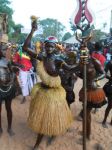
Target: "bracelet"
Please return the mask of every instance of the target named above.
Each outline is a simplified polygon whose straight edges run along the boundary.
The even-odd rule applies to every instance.
[[[63,64],[65,64],[65,62],[62,62],[60,67],[62,68]]]

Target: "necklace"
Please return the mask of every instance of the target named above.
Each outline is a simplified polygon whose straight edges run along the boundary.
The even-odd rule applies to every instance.
[[[0,91],[5,93],[9,92],[12,86],[10,85],[8,89],[6,90],[4,90],[0,88]]]

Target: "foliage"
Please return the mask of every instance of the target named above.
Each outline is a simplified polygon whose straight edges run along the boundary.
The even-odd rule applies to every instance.
[[[103,36],[107,36],[108,35],[104,32],[103,32],[99,29],[97,30],[93,30],[93,39],[91,40],[96,41],[100,41]]]
[[[8,14],[8,32],[10,32],[12,27],[13,27],[14,23],[14,21],[12,19],[13,10],[10,6],[11,2],[8,0],[0,0],[0,13],[4,13]]]
[[[60,42],[63,36],[63,33],[65,29],[65,27],[66,26],[62,25],[63,24],[59,22],[55,19],[46,18],[48,19],[41,20],[40,19],[39,24],[42,28],[43,30],[43,33],[39,35],[40,37],[40,39],[44,39],[49,36],[52,35],[52,36],[56,36]]]
[[[64,41],[70,38],[71,36],[72,38],[72,34],[70,32],[66,32],[68,33],[65,33],[62,39],[62,41]]]
[[[11,2],[8,0],[0,0],[0,13],[6,13],[8,16],[8,32],[9,40],[15,42],[17,42],[25,40],[26,36],[26,34],[22,34],[21,32],[21,28],[24,27],[20,24],[15,24],[15,23],[12,18],[13,12],[13,10],[10,6]]]

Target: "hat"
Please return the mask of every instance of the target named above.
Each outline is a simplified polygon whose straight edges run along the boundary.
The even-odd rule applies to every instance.
[[[0,42],[4,43],[8,43],[8,38],[7,34],[3,34],[1,35],[0,36]]]
[[[47,43],[57,43],[58,41],[56,37],[54,36],[50,36],[46,38],[44,42]]]

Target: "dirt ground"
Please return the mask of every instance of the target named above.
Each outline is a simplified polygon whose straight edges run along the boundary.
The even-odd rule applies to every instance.
[[[36,134],[28,128],[27,123],[28,112],[29,110],[30,98],[28,97],[27,103],[21,104],[20,103],[22,96],[20,95],[14,99],[12,104],[13,114],[13,129],[15,133],[15,135],[11,137],[7,134],[7,121],[5,108],[3,103],[2,107],[2,119],[3,133],[1,137],[0,138],[0,150],[31,150],[33,145],[34,145],[36,138]],[[82,137],[81,133],[82,129],[82,123],[81,121],[77,121],[77,116],[80,111],[82,106],[80,102],[78,100],[78,92],[82,85],[82,81],[78,79],[78,81],[76,82],[74,90],[76,94],[76,98],[75,102],[71,105],[71,109],[74,117],[74,121],[72,125],[71,126],[71,130],[67,132],[63,135],[58,137],[53,141],[51,145],[48,146],[46,145],[47,137],[44,137],[40,146],[39,150],[82,150],[82,146],[80,143]],[[112,150],[112,126],[109,125],[112,115],[112,110],[109,115],[108,120],[108,128],[103,128],[101,123],[103,119],[106,106],[105,104],[105,106],[98,110],[99,111],[95,114],[92,113],[92,133],[91,140],[87,142],[87,150],[100,150],[102,149],[97,146],[99,144],[101,145],[103,149],[102,150]],[[101,86],[105,83],[105,79],[101,82]]]

